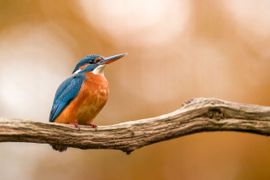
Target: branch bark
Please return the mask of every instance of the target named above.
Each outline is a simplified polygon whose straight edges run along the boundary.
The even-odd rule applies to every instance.
[[[43,143],[66,146],[75,148],[86,149],[114,149],[121,150],[129,154],[130,152],[147,145],[183,136],[200,132],[217,131],[238,131],[270,136],[270,107],[254,105],[250,105],[231,102],[213,98],[197,98],[189,101],[182,105],[182,107],[171,113],[151,118],[132,121],[106,126],[100,126],[96,129],[81,125],[79,130],[70,125],[19,120],[0,118],[0,142],[20,142]]]

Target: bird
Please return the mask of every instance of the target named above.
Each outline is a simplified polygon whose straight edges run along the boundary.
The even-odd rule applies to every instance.
[[[127,53],[121,53],[113,56],[105,57],[95,54],[89,55],[83,58],[78,62],[73,71],[71,76],[62,82],[56,91],[52,106],[49,117],[49,121],[52,122],[68,124],[72,124],[79,129],[79,125],[87,125],[96,129],[97,125],[93,124],[93,120],[105,105],[107,101],[109,93],[109,89],[108,82],[104,74],[104,70],[107,65],[127,55]],[[62,145],[52,144],[53,149],[61,152],[66,150],[68,148]]]

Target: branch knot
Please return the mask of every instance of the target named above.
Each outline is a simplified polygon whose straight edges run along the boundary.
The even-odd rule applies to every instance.
[[[220,120],[225,118],[225,115],[220,109],[216,108],[210,108],[207,113],[207,116],[211,119]]]

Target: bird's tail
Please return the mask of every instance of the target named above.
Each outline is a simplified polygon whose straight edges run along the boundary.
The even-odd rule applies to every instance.
[[[66,151],[68,147],[63,145],[53,144],[51,144],[51,147],[55,150],[61,152],[62,152]]]

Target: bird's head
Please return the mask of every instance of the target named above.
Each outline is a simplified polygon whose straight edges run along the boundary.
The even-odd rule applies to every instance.
[[[102,73],[107,63],[108,64],[109,64],[127,55],[126,53],[121,53],[123,54],[119,54],[107,57],[103,57],[99,55],[95,54],[89,55],[80,60],[80,62],[78,63],[73,71],[73,73],[84,72],[88,72],[92,71],[92,72],[97,74]]]

